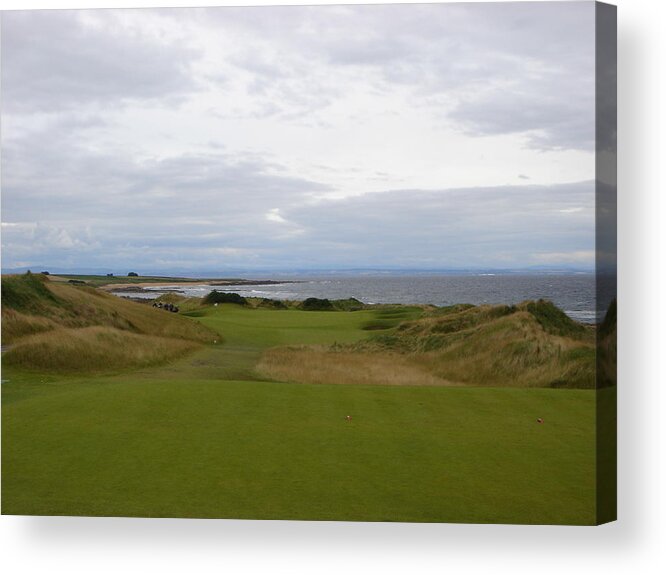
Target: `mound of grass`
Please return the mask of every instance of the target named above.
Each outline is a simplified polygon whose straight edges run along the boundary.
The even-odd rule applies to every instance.
[[[498,318],[515,313],[516,308],[512,306],[497,305],[499,306],[453,306],[429,315],[426,319],[403,323],[398,329],[408,335],[416,335],[425,333],[434,334],[447,334],[457,332],[475,327],[492,321]]]
[[[525,303],[520,306],[533,315],[546,332],[556,335],[575,338],[583,335],[585,331],[585,327],[573,320],[551,302],[546,300],[541,299],[539,300]]]
[[[278,347],[266,350],[257,366],[257,373],[273,380],[312,384],[370,385],[397,385],[401,386],[418,385],[452,385],[452,383],[435,375],[417,361],[406,355],[389,352],[355,352],[342,349],[332,352],[329,348],[303,347]]]
[[[203,298],[203,305],[209,305],[217,303],[228,303],[240,305],[247,305],[248,303],[246,298],[236,293],[230,293],[214,290]]]
[[[595,388],[595,346],[593,330],[572,322],[563,322],[547,302],[526,302],[518,306],[453,306],[445,310],[427,310],[398,307],[376,310],[363,324],[363,330],[377,330],[381,332],[349,346],[327,350],[302,348],[269,351],[261,365],[264,375],[290,381],[337,384],[361,379],[380,384],[400,380],[406,385],[454,384],[480,386]],[[369,369],[355,374],[340,368],[341,363],[358,366],[363,364],[364,358]],[[383,355],[382,370],[372,368],[378,355]],[[340,352],[359,354],[355,360]],[[405,369],[405,364],[419,369]]]
[[[6,343],[11,343],[22,337],[58,328],[59,324],[48,318],[21,312],[11,308],[3,308],[2,313],[2,340]]]
[[[25,370],[70,373],[84,372],[88,373],[103,372],[111,370],[123,370],[159,364],[179,357],[198,348],[194,342],[181,339],[136,334],[114,328],[96,326],[76,329],[61,328],[23,338],[4,354],[3,361],[4,365]]]
[[[7,365],[24,368],[63,371],[70,361],[71,370],[78,371],[89,367],[98,371],[104,362],[96,362],[101,356],[108,357],[107,368],[117,370],[124,356],[128,367],[152,364],[160,358],[165,359],[181,355],[184,350],[193,350],[198,343],[211,342],[220,336],[202,325],[174,314],[166,314],[147,305],[128,301],[87,286],[76,286],[48,281],[45,276],[24,275],[3,277],[2,335],[3,343],[12,345],[12,350],[4,358]],[[118,345],[122,335],[132,346]],[[160,339],[174,340],[169,345]],[[87,364],[84,356],[94,359]],[[56,341],[66,336],[67,342]],[[99,327],[102,331],[88,331]],[[86,337],[93,337],[87,345]]]
[[[48,279],[45,275],[41,274],[37,275],[27,271],[27,274],[19,275],[2,276],[1,285],[2,307],[24,312],[39,312],[46,307],[58,306],[62,303],[57,298],[46,286]]]

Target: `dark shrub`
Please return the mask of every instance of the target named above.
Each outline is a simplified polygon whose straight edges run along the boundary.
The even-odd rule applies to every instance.
[[[243,297],[236,293],[229,293],[212,290],[203,300],[204,304],[227,303],[242,305],[247,305],[247,300]]]
[[[362,302],[355,298],[351,297],[346,299],[335,300],[332,303],[335,309],[342,311],[357,311],[363,309],[365,306]]]
[[[128,277],[138,277],[139,274],[135,272],[129,272],[128,275]]]
[[[307,299],[301,303],[301,309],[308,311],[329,311],[334,309],[332,303],[327,299],[321,299],[312,297]]]

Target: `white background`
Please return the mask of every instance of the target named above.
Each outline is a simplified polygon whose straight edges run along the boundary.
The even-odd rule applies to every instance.
[[[214,572],[285,574],[306,573],[491,573],[496,574],[663,573],[666,568],[666,484],[665,461],[666,381],[663,367],[666,297],[664,218],[666,214],[664,166],[666,162],[664,110],[665,104],[666,37],[663,30],[665,3],[647,0],[619,0],[619,233],[620,237],[619,448],[619,522],[596,528],[501,526],[233,521],[23,517],[0,517],[0,564],[8,574],[61,574],[205,573]],[[41,7],[95,7],[271,4],[267,1],[199,3],[184,0],[131,2],[95,1],[49,2],[0,2],[2,9]]]

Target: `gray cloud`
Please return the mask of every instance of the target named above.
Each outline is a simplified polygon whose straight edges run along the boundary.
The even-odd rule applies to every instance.
[[[317,231],[308,251],[316,246],[324,261],[335,261],[342,265],[360,265],[364,262],[380,262],[384,265],[407,267],[455,267],[540,265],[551,263],[548,254],[560,254],[559,262],[568,265],[578,265],[581,252],[594,252],[594,185],[592,181],[573,184],[550,186],[510,186],[448,190],[399,190],[365,195],[294,208],[285,212],[285,217],[297,222],[308,222]],[[593,263],[590,259],[584,263],[589,267]]]
[[[352,93],[353,127],[364,125],[363,111],[377,115],[367,129],[386,130],[386,140],[403,135],[382,125],[380,114],[399,114],[404,106],[423,112],[424,124],[457,129],[472,138],[511,134],[524,134],[526,145],[541,150],[591,150],[594,139],[594,97],[593,3],[526,3],[252,8],[140,11],[134,25],[121,24],[115,11],[6,13],[2,15],[3,196],[3,265],[100,266],[179,268],[358,266],[447,267],[508,267],[534,264],[585,265],[594,244],[594,190],[590,181],[576,184],[390,190],[393,185],[415,186],[408,173],[422,165],[420,156],[407,158],[398,184],[380,149],[369,150],[354,172],[355,159],[336,160],[313,171],[339,182],[348,180],[388,188],[378,193],[346,189],[299,175],[299,168],[325,162],[347,143],[345,105],[335,107]],[[208,31],[201,53],[171,35],[156,33],[140,19],[181,22],[184,35]],[[174,145],[155,143],[166,115],[154,114],[136,129],[150,106],[164,108],[191,96],[197,104],[168,116]],[[289,121],[299,126],[284,136],[285,153],[273,156],[261,145],[264,134],[282,146],[280,131]],[[537,182],[544,180],[537,168],[515,162],[506,168],[510,182],[523,169]],[[337,136],[312,128],[329,122],[344,127]],[[325,151],[310,159],[304,141]],[[358,195],[334,200],[321,197],[358,191]]]
[[[175,98],[182,96],[195,87],[189,68],[197,53],[186,46],[166,43],[148,35],[130,31],[120,26],[113,11],[95,12],[99,25],[93,26],[83,22],[81,12],[73,11],[4,12],[2,16],[2,100],[3,112],[52,112],[97,103],[116,105],[123,102],[140,99]]]
[[[142,259],[142,249],[148,258],[181,256],[191,264],[207,251],[206,257],[226,256],[247,261],[254,253],[270,250],[272,238],[291,237],[301,228],[270,220],[267,214],[284,204],[296,204],[331,189],[327,185],[284,175],[280,166],[253,156],[231,153],[191,154],[155,160],[140,160],[118,150],[93,151],[86,147],[81,130],[69,132],[63,128],[67,123],[57,122],[47,129],[7,143],[3,151],[3,261],[7,267],[24,262],[54,262],[65,266],[71,257],[92,262]]]
[[[395,190],[338,199],[320,199],[331,188],[316,182],[285,176],[276,165],[255,158],[247,159],[225,153],[178,156],[154,161],[138,161],[123,153],[103,154],[78,147],[76,133],[56,141],[50,134],[63,133],[57,125],[52,130],[15,143],[8,147],[3,190],[3,265],[89,265],[209,269],[231,267],[277,268],[381,266],[422,267],[505,267],[542,264],[581,265],[580,255],[594,249],[594,187],[591,182],[551,186],[528,185],[446,190]]]

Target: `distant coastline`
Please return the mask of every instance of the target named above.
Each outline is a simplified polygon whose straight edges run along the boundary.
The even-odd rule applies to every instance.
[[[134,292],[132,293],[150,292],[145,288],[160,288],[166,291],[181,291],[183,290],[171,289],[171,285],[178,287],[185,286],[202,285],[214,287],[245,286],[258,286],[303,283],[304,280],[251,280],[235,279],[231,280],[217,279],[213,280],[199,279],[191,279],[173,278],[177,281],[168,281],[169,277],[163,280],[157,281],[148,281],[130,284],[124,283],[113,283],[104,285],[99,287],[104,290],[112,292]]]

